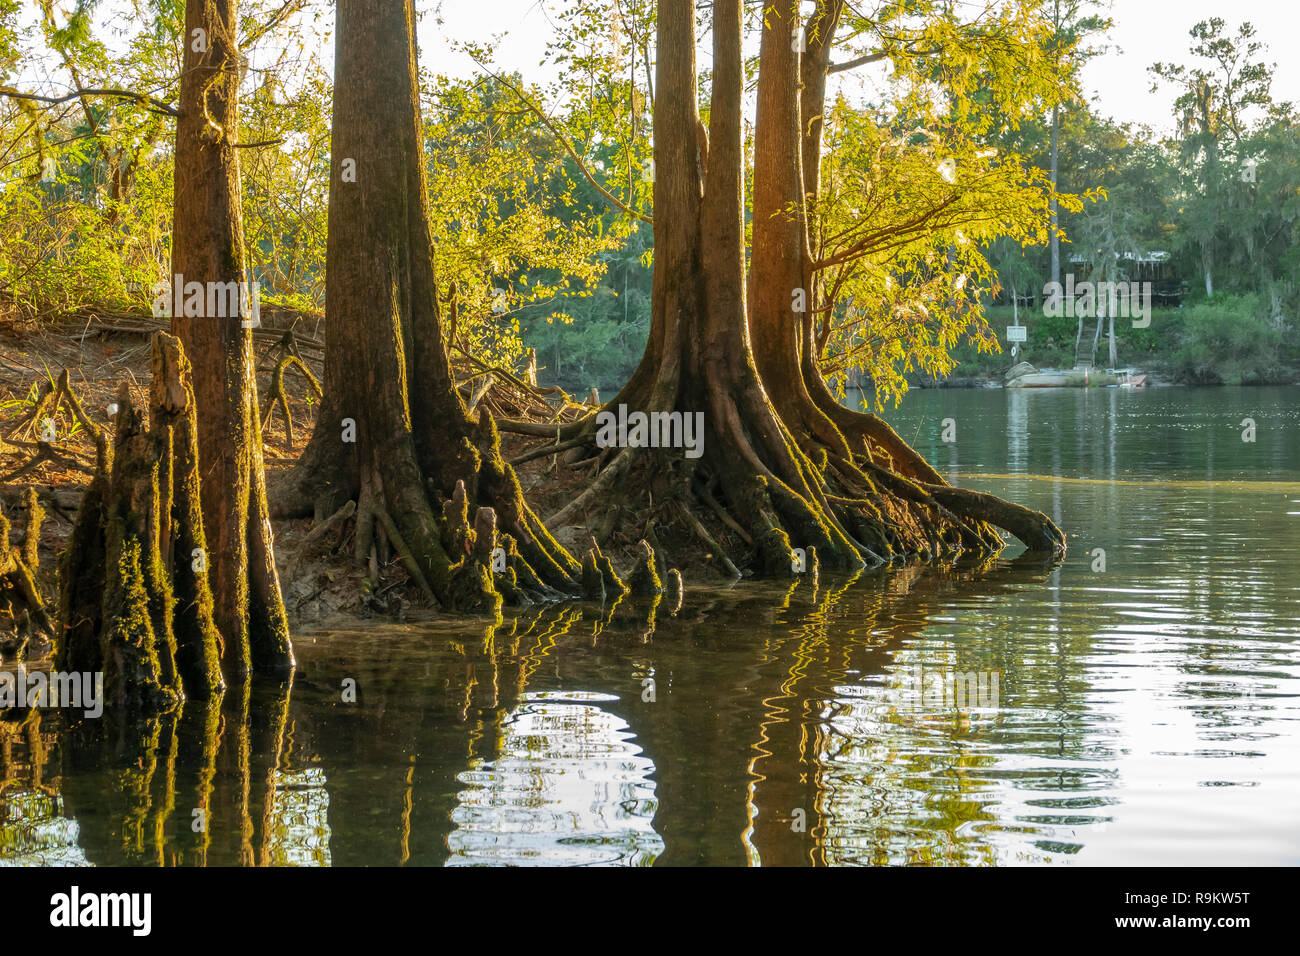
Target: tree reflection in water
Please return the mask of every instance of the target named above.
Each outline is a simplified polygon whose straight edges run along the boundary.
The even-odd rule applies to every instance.
[[[0,855],[10,862],[34,862],[40,854],[71,862],[136,865],[388,865],[484,862],[818,864],[847,859],[869,862],[940,861],[963,827],[989,819],[962,772],[981,763],[977,752],[939,769],[923,754],[900,751],[915,735],[873,735],[873,727],[903,719],[888,693],[900,667],[898,644],[924,631],[960,582],[963,598],[977,601],[1045,577],[1045,566],[987,562],[976,567],[920,568],[857,578],[693,592],[675,613],[657,601],[531,608],[497,626],[384,626],[300,638],[301,666],[293,686],[258,683],[142,721],[106,715],[58,728],[62,714],[32,714],[3,724],[4,824]],[[928,784],[936,798],[914,808],[918,831],[872,824]],[[1014,653],[994,654],[959,664],[1015,672]],[[343,699],[346,681],[356,681],[356,703]],[[805,830],[792,827],[794,810],[804,810]]]

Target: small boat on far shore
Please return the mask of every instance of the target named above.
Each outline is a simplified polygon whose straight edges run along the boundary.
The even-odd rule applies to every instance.
[[[1007,382],[1007,388],[1042,388],[1067,387],[1072,384],[1068,373],[1055,370],[1045,370],[1022,374]]]
[[[1048,369],[1036,369],[1031,364],[1023,362],[1009,370],[1005,378],[1005,388],[1016,388],[1104,387],[1115,383],[1115,377],[1092,368],[1077,368],[1070,370]]]
[[[1117,381],[1117,386],[1123,388],[1141,388],[1145,386],[1147,375],[1134,369],[1123,369],[1119,370],[1110,370],[1116,375]]]

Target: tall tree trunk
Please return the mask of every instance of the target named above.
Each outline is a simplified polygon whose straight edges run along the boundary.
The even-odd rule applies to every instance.
[[[814,356],[813,331],[814,300],[802,160],[808,150],[805,126],[801,122],[800,83],[800,57],[791,39],[799,17],[799,0],[781,0],[766,6],[761,42],[755,133],[754,188],[749,310],[749,323],[758,369],[781,416],[810,449],[816,440],[846,455],[849,450],[844,438],[812,399],[802,370],[805,358]],[[816,147],[820,153],[820,122]]]
[[[800,128],[799,57],[791,38],[799,23],[798,0],[777,0],[764,5],[754,142],[752,256],[749,291],[750,325],[760,371],[766,381],[798,382],[804,327],[811,313],[806,268],[810,261],[802,169],[802,137]],[[793,396],[773,397],[784,417],[794,411]]]
[[[516,582],[535,591],[576,591],[579,566],[550,536],[524,502],[514,471],[502,461],[495,425],[485,410],[474,426],[455,387],[438,308],[417,83],[413,0],[340,0],[337,16],[327,260],[325,396],[312,439],[286,485],[277,492],[277,512],[330,514],[347,499],[357,498],[357,558],[364,564],[379,532],[386,535],[424,590],[445,607],[495,610]],[[493,583],[488,567],[497,525],[511,536],[508,578]]]
[[[1205,288],[1207,298],[1212,297],[1214,293],[1213,273],[1214,269],[1214,246],[1219,216],[1219,204],[1218,200],[1220,177],[1219,145],[1218,136],[1211,114],[1211,94],[1203,83],[1198,90],[1201,132],[1206,137],[1205,190],[1211,217],[1211,233],[1201,242],[1201,254]]]
[[[1051,282],[1059,284],[1061,275],[1060,260],[1060,248],[1058,232],[1059,224],[1059,206],[1056,191],[1058,181],[1059,135],[1060,130],[1059,107],[1054,106],[1052,112],[1050,176],[1053,192],[1050,203],[1050,238]]]
[[[1050,179],[1053,192],[1050,205],[1050,256],[1051,282],[1059,284],[1061,278],[1059,238],[1057,234],[1059,226],[1059,206],[1055,191],[1058,183],[1060,118],[1059,105],[1054,104],[1052,111],[1050,158]],[[1062,19],[1059,0],[1055,0],[1053,7],[1053,26],[1054,36],[1059,35],[1062,25]]]
[[[821,301],[816,275],[811,272],[811,237],[805,231],[803,272],[808,275],[809,310],[798,333],[802,388],[821,414],[805,414],[816,428],[818,439],[827,439],[826,418],[839,433],[830,433],[829,445],[856,453],[864,440],[889,457],[902,475],[925,482],[946,483],[943,478],[904,442],[881,418],[844,408],[828,387],[817,364],[819,357],[813,343],[813,304],[825,309],[833,304]],[[844,0],[820,0],[807,24],[808,50],[799,63],[800,101],[796,125],[801,139],[802,187],[806,211],[819,196],[826,81],[835,34],[843,14]],[[757,348],[781,348],[780,318],[750,309],[751,328],[767,319],[777,334],[755,335]],[[779,191],[766,192],[761,200],[756,189],[754,222],[772,218],[790,198],[783,200]],[[779,87],[785,83],[783,70],[775,67],[768,72],[767,83]],[[784,57],[773,34],[768,55]],[[774,122],[785,127],[789,117],[773,112]],[[778,360],[772,362],[774,375],[781,375]],[[781,102],[779,91],[774,98]]]
[[[190,447],[175,449],[180,474],[199,473],[207,553],[203,556],[214,601],[214,619],[223,642],[222,665],[226,677],[237,677],[253,669],[283,673],[294,666],[289,631],[274,559],[274,544],[267,503],[251,332],[250,295],[238,296],[239,307],[233,310],[229,288],[247,289],[238,150],[238,95],[242,66],[237,44],[237,0],[187,0],[184,67],[181,84],[182,115],[177,122],[172,270],[179,284],[203,283],[204,308],[186,308],[189,297],[172,302],[172,327],[191,363],[197,414],[197,462]]]

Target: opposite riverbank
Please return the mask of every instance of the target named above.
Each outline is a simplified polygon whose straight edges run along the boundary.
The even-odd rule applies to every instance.
[[[1147,385],[1288,385],[1300,383],[1300,336],[1287,316],[1278,321],[1266,317],[1258,296],[1223,297],[1173,308],[1153,309],[1147,328],[1133,328],[1130,319],[1116,319],[1116,367],[1135,367],[1148,375]],[[1001,353],[980,352],[973,346],[962,343],[952,349],[958,364],[953,374],[940,381],[925,375],[909,376],[911,386],[953,388],[1003,386],[1006,371],[1024,360],[1039,369],[1071,369],[1075,366],[1076,317],[1047,317],[1039,310],[1019,309],[1019,324],[1026,328],[1026,339],[1013,359],[1006,338],[1006,327],[1014,324],[1011,306],[989,307],[988,322],[1003,344]],[[1110,365],[1105,329],[1097,343],[1095,364],[1102,369]],[[1097,320],[1084,319],[1084,354],[1090,353]]]

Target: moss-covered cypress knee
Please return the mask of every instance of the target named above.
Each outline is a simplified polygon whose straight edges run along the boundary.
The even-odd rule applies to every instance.
[[[101,639],[104,665],[105,693],[108,700],[128,709],[155,710],[173,707],[179,699],[176,689],[164,683],[141,562],[141,544],[138,537],[125,533],[121,519],[112,519],[107,537],[109,557],[108,573],[104,594],[104,616],[106,627]]]
[[[598,561],[595,550],[593,549],[588,551],[584,557],[582,568],[582,594],[585,600],[604,602],[606,595],[603,576],[598,565]]]
[[[639,544],[640,553],[626,583],[632,595],[640,597],[660,595],[663,591],[663,586],[656,567],[654,551],[647,541],[643,540]]]

